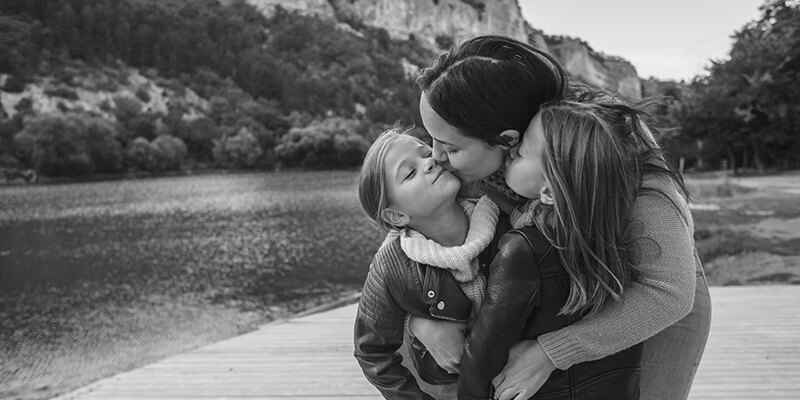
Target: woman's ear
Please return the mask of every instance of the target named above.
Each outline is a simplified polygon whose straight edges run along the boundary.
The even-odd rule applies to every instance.
[[[500,133],[498,141],[501,143],[500,146],[507,149],[517,145],[520,141],[521,137],[519,131],[513,130],[506,130]]]
[[[406,214],[400,211],[393,208],[387,208],[381,211],[381,218],[386,222],[393,226],[400,227],[406,226],[410,221],[410,217]]]

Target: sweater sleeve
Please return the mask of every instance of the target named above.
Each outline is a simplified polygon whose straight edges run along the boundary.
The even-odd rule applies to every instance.
[[[639,279],[626,289],[620,301],[609,303],[598,312],[564,328],[541,335],[537,339],[556,368],[564,370],[575,364],[602,358],[642,342],[683,318],[690,312],[693,306],[696,281],[696,261],[693,236],[693,223],[685,200],[680,196],[672,183],[658,182],[656,187],[666,193],[670,198],[654,193],[646,193],[639,196],[634,206],[632,219],[641,232],[637,241],[639,258],[636,267],[639,273]]]

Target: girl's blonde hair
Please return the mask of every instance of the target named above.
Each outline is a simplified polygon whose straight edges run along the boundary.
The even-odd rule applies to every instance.
[[[424,142],[409,134],[411,129],[395,127],[384,132],[375,140],[366,153],[360,172],[357,178],[358,196],[362,209],[376,228],[384,233],[396,228],[384,220],[381,214],[390,204],[388,197],[386,186],[385,160],[386,154],[391,144],[402,138],[411,139],[427,146]]]
[[[544,133],[543,168],[555,201],[552,207],[542,205],[540,215],[543,220],[543,231],[554,246],[558,248],[564,266],[571,278],[570,294],[560,314],[595,313],[610,299],[618,300],[627,286],[637,278],[635,238],[631,228],[631,213],[637,197],[648,189],[642,187],[643,175],[662,174],[674,180],[684,189],[682,179],[667,163],[651,132],[655,128],[647,123],[647,114],[635,107],[614,103],[561,101],[544,105],[541,111],[541,121]]]

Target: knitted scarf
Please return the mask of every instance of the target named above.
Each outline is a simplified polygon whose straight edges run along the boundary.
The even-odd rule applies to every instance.
[[[409,258],[417,262],[430,265],[448,270],[455,277],[465,294],[478,306],[482,303],[485,293],[486,282],[484,276],[479,273],[478,255],[488,247],[494,236],[499,213],[497,205],[490,200],[488,196],[483,196],[477,202],[461,199],[460,204],[469,218],[469,228],[464,244],[452,247],[447,247],[429,239],[419,232],[406,228],[400,235],[400,241],[402,249]]]

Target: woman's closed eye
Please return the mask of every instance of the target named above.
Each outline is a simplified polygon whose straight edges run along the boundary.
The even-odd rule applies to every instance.
[[[416,168],[411,168],[407,174],[406,175],[404,179],[404,181],[410,179],[414,176],[416,172]]]

